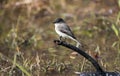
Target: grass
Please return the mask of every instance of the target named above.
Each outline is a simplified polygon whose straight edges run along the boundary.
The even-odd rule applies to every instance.
[[[58,17],[63,17],[67,22],[70,26],[75,35],[82,43],[86,45],[85,48],[86,52],[95,58],[97,55],[98,57],[97,59],[101,66],[103,68],[107,71],[115,71],[120,72],[120,64],[119,66],[120,60],[119,62],[120,56],[120,22],[120,17],[119,6],[120,0],[117,3],[111,0],[110,1],[109,3],[105,1],[100,1],[96,2],[87,0],[83,1],[73,1],[63,0],[56,2],[56,0],[44,1],[41,0],[37,2],[27,3],[23,2],[25,1],[9,0],[3,1],[0,4],[0,59],[0,76],[41,76],[39,75],[46,76],[75,76],[74,72],[82,72],[95,71],[94,67],[91,64],[91,63],[84,59],[81,55],[75,56],[71,54],[72,51],[62,47],[58,46],[56,46],[53,42],[53,40],[58,38],[57,34],[54,31],[54,25],[51,23]],[[67,42],[68,42],[74,45],[75,43],[67,38]],[[112,10],[112,13],[108,12]]]

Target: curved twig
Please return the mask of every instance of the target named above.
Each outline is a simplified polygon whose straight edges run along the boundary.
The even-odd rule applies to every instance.
[[[96,61],[89,55],[82,50],[78,48],[77,47],[62,41],[58,40],[54,40],[54,43],[58,44],[56,45],[61,45],[68,48],[77,52],[87,59],[89,61],[92,63],[96,70],[100,75],[105,76],[105,72],[103,70],[97,62],[98,61]]]

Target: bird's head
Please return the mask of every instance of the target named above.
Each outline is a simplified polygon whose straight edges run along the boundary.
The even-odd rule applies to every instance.
[[[52,23],[60,23],[65,22],[62,18],[58,18]]]

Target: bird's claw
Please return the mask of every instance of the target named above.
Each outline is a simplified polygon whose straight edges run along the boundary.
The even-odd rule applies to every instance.
[[[60,40],[54,40],[54,43],[58,45],[62,45],[60,44],[65,43],[67,42]]]

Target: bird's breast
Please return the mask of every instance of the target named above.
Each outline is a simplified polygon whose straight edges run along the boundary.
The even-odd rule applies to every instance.
[[[58,24],[55,24],[55,30],[58,35],[63,37],[67,37],[67,35],[59,30],[63,29],[59,26],[62,26]]]

